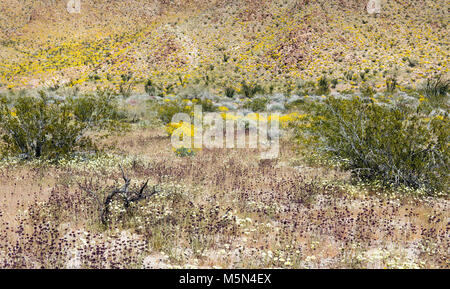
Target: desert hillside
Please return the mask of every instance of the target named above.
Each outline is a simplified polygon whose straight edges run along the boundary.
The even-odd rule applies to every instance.
[[[384,1],[380,17],[368,16],[365,6],[367,1],[303,1],[299,0],[271,1],[258,0],[246,1],[124,1],[82,0],[80,14],[69,14],[66,8],[67,1],[26,1],[8,0],[1,3],[0,84],[5,88],[39,87],[45,85],[64,84],[90,89],[100,86],[119,88],[125,74],[132,76],[133,90],[143,90],[143,84],[148,78],[167,90],[206,81],[219,92],[230,86],[236,88],[244,80],[283,92],[293,90],[300,81],[315,81],[324,75],[336,83],[336,89],[343,91],[358,87],[362,84],[383,90],[387,77],[397,76],[399,84],[414,89],[423,79],[436,74],[448,75],[448,1]]]

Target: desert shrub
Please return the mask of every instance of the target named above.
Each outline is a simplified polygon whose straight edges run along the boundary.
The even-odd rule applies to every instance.
[[[391,93],[395,91],[398,85],[397,80],[395,76],[391,76],[386,79],[386,91],[389,93]]]
[[[298,83],[297,84],[296,90],[295,94],[302,95],[302,96],[307,95],[315,94],[317,90],[316,87],[315,83],[311,81],[305,81],[307,82],[302,81]]]
[[[246,109],[249,109],[254,112],[263,111],[266,109],[266,106],[269,101],[267,98],[256,98],[246,102],[243,107]]]
[[[296,97],[295,96],[288,99],[288,101],[286,103],[285,108],[288,110],[292,109],[298,106],[300,106],[305,102],[304,98]]]
[[[365,71],[361,71],[359,74],[361,80],[364,81],[366,80],[366,72]]]
[[[184,147],[182,147],[175,150],[175,154],[180,157],[188,157],[193,156],[195,155],[195,151],[192,149]]]
[[[306,140],[315,143],[317,152],[339,160],[344,167],[352,172],[354,179],[365,181],[380,181],[385,185],[403,185],[414,188],[426,187],[430,192],[444,189],[448,186],[449,164],[449,153],[448,144],[450,129],[448,115],[434,115],[427,110],[419,108],[415,109],[406,107],[391,107],[375,103],[369,100],[356,97],[348,100],[342,99],[328,98],[321,104],[311,104],[311,111],[312,116],[310,125],[297,127],[297,136],[302,140]]]
[[[339,81],[339,80],[335,78],[333,79],[332,79],[330,83],[331,83],[331,88],[334,88],[332,89],[336,88],[337,85]]]
[[[158,107],[157,114],[159,119],[165,124],[167,124],[171,122],[174,115],[178,113],[190,113],[191,109],[191,106],[184,105],[181,101],[175,100],[165,99],[164,103],[159,104]]]
[[[19,155],[26,159],[43,157],[54,159],[69,155],[79,149],[91,149],[95,147],[88,133],[97,130],[111,132],[125,127],[123,120],[123,116],[120,112],[114,95],[108,92],[100,92],[95,95],[56,97],[51,97],[44,91],[40,91],[38,97],[22,94],[17,97],[5,96],[0,97],[0,132],[3,142],[1,149],[4,155]]]
[[[325,76],[323,76],[319,79],[316,92],[317,95],[325,95],[329,94],[330,90],[330,84],[328,80]]]
[[[372,85],[367,84],[363,84],[359,89],[361,93],[364,97],[372,97],[376,92]]]
[[[225,96],[229,98],[233,98],[235,94],[235,92],[236,92],[234,88],[230,87],[226,87],[225,90]]]
[[[201,105],[202,107],[202,111],[205,112],[214,112],[218,110],[218,109],[213,103],[210,99],[199,99],[197,98],[192,100],[195,105]]]
[[[241,92],[244,96],[248,98],[252,98],[254,96],[258,93],[263,93],[264,91],[264,90],[260,85],[252,83],[242,82],[241,85]]]
[[[351,70],[344,72],[344,76],[346,80],[350,80],[349,81],[353,79],[354,74],[355,73]]]
[[[415,67],[419,64],[417,60],[409,58],[410,57],[406,57],[404,60],[407,62],[409,67]]]
[[[217,108],[210,99],[199,99],[195,98],[188,100],[192,103],[187,103],[183,100],[176,99],[174,100],[166,99],[161,103],[157,104],[157,114],[159,119],[165,124],[169,124],[172,120],[173,116],[178,113],[182,113],[191,114],[193,113],[194,105],[198,105],[202,107],[202,112],[212,112],[217,111]]]
[[[149,79],[145,82],[144,87],[144,89],[147,94],[152,96],[153,95],[157,95],[159,91],[159,87],[155,84],[153,83],[151,79]]]
[[[443,104],[447,99],[447,95],[449,91],[450,85],[450,80],[443,80],[441,76],[438,76],[434,78],[430,78],[426,80],[421,91],[424,95],[429,100],[432,105],[434,105],[438,106]]]
[[[122,96],[126,98],[127,98],[131,95],[133,88],[134,83],[132,79],[132,74],[130,73],[126,73],[128,74],[122,74],[121,77],[121,81],[119,85],[119,91]]]

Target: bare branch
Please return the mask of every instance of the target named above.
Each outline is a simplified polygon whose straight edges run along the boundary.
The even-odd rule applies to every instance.
[[[158,192],[155,185],[152,190],[149,194],[145,194],[144,192],[148,185],[149,180],[147,179],[145,183],[141,186],[139,190],[127,191],[131,181],[126,175],[121,165],[119,165],[122,172],[122,176],[126,183],[120,188],[112,190],[106,197],[103,202],[97,194],[88,189],[87,181],[85,184],[78,183],[79,187],[89,193],[97,202],[99,206],[100,215],[101,221],[104,225],[107,225],[110,212],[109,206],[116,196],[119,195],[123,202],[126,209],[128,210],[130,203],[149,198],[154,195]],[[92,184],[92,179],[91,179],[89,184]]]
[[[130,181],[131,180],[127,178],[123,169],[122,165],[120,164],[119,163],[120,170],[121,168],[122,176],[122,177],[126,183]]]
[[[148,184],[148,180],[149,182],[148,178],[147,180],[141,188],[138,195],[142,195],[143,191],[144,191]]]

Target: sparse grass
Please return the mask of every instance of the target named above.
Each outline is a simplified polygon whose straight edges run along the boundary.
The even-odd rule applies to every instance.
[[[94,268],[201,268],[205,267],[238,268],[282,267],[289,268],[425,268],[448,268],[446,247],[448,239],[445,221],[448,217],[449,200],[408,196],[398,191],[386,192],[382,187],[350,185],[347,174],[334,170],[308,167],[301,163],[289,165],[296,154],[289,139],[283,140],[281,155],[277,161],[269,163],[258,161],[258,151],[253,149],[233,150],[203,150],[188,158],[176,158],[162,129],[148,129],[136,128],[122,136],[114,139],[116,149],[97,159],[73,161],[34,167],[26,164],[1,164],[2,217],[0,248],[0,267],[7,268],[57,267]],[[101,195],[121,185],[121,174],[117,163],[121,163],[131,178],[136,181],[149,179],[150,186],[156,185],[158,192],[153,198],[135,203],[127,214],[120,202],[112,206],[111,228],[101,226],[94,199],[77,184],[89,184],[89,189]]]

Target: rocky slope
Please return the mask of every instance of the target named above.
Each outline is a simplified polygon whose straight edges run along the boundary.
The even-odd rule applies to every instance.
[[[0,3],[0,89],[27,88],[63,84],[88,89],[100,86],[118,88],[131,82],[134,89],[143,91],[143,84],[149,79],[168,94],[179,88],[200,84],[221,91],[228,87],[238,88],[242,81],[259,83],[267,89],[290,91],[306,81],[316,82],[323,75],[334,82],[337,90],[349,90],[364,86],[380,90],[385,88],[387,78],[396,76],[401,86],[413,89],[426,78],[439,73],[448,78],[448,0],[428,1],[384,1],[381,16],[375,17],[367,14],[365,7],[367,1],[349,0],[316,1],[310,0],[177,1],[156,1],[134,0],[129,1],[81,0],[81,14],[67,13],[66,0],[27,1],[7,0]]]

